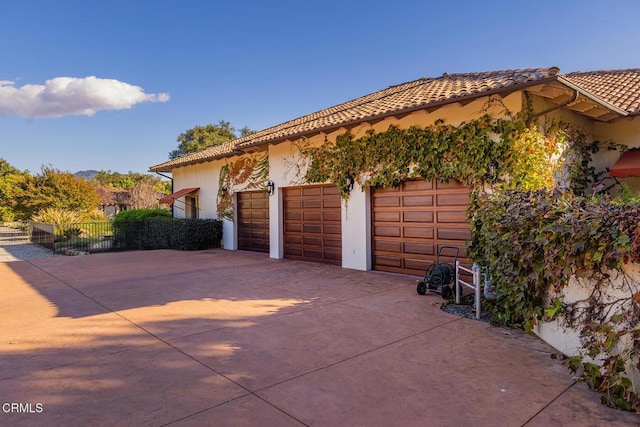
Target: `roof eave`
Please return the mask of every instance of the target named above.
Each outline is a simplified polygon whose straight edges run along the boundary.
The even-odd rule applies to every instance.
[[[585,97],[599,105],[611,111],[624,117],[630,115],[627,111],[605,101],[596,95],[586,90],[580,86],[574,83],[560,75],[556,79],[561,83],[576,91],[581,95]]]
[[[542,79],[518,84],[513,86],[500,88],[447,99],[439,101],[422,104],[361,118],[337,124],[284,136],[261,141],[254,143],[242,145],[243,149],[261,145],[274,144],[287,140],[296,139],[313,134],[325,132],[343,127],[347,127],[368,121],[377,120],[397,115],[401,115],[429,108],[440,107],[445,105],[457,103],[493,95],[503,95],[512,93],[529,87],[546,83],[556,80],[558,76],[552,76]]]

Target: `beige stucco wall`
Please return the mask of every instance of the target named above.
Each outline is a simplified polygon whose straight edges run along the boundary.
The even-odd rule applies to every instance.
[[[640,291],[640,264],[624,264],[622,271],[614,270],[608,271],[610,278],[610,283],[602,288],[602,292],[599,296],[599,302],[613,304],[613,308],[609,313],[607,320],[617,313],[617,309],[620,305],[617,301],[629,298]],[[570,356],[578,355],[581,348],[580,340],[581,336],[580,332],[582,325],[571,327],[565,326],[557,320],[541,321],[534,327],[533,332],[546,342],[565,355]],[[572,276],[567,286],[559,292],[552,293],[551,300],[560,299],[566,304],[578,303],[583,306],[587,303],[580,303],[586,301],[591,297],[595,285],[591,280]],[[635,391],[640,391],[640,374],[637,369],[630,365],[627,369],[627,375],[633,380]],[[627,344],[623,338],[622,343]],[[617,350],[621,350],[621,345]]]
[[[333,131],[319,134],[295,141],[285,141],[268,147],[269,155],[270,178],[275,184],[275,195],[269,198],[270,219],[270,257],[283,258],[282,223],[282,188],[290,186],[304,185],[303,179],[308,166],[300,159],[297,144],[304,144],[308,146],[317,146],[327,142],[335,142],[337,136],[346,132],[347,128],[338,128]],[[489,97],[480,98],[465,105],[457,103],[444,106],[430,113],[423,110],[414,112],[401,118],[389,117],[373,124],[364,123],[348,128],[356,138],[363,136],[367,131],[384,132],[392,125],[402,128],[413,126],[425,127],[432,124],[437,120],[444,120],[446,124],[457,125],[463,122],[478,118],[487,113],[497,116],[506,108],[515,113],[521,110],[523,98],[521,93],[517,92],[504,97],[501,103],[488,103]],[[371,269],[371,253],[370,200],[368,188],[363,190],[357,183],[347,201],[342,204],[343,267],[364,270]],[[227,160],[219,160],[178,168],[173,171],[174,190],[187,187],[199,187],[200,218],[217,218],[216,203],[220,169],[226,162],[234,162],[239,157],[234,157]],[[233,222],[225,220],[223,226],[223,246],[227,249],[237,249],[236,231]],[[183,199],[176,202],[175,216],[184,218]],[[241,185],[233,190],[242,191]]]

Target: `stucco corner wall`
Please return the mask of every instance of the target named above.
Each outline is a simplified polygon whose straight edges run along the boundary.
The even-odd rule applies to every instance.
[[[342,214],[341,218],[342,228],[342,267],[347,268],[366,271],[372,269],[371,254],[371,229],[370,188],[363,189],[356,183],[347,200],[342,199]]]
[[[577,355],[581,347],[580,340],[580,326],[574,327],[565,326],[558,320],[539,322],[532,331],[546,342],[567,356]],[[602,302],[609,302],[623,299],[640,292],[640,264],[626,264],[623,268],[623,272],[612,270],[608,272],[611,282],[602,288]],[[552,296],[552,299],[559,299],[568,305],[582,301],[587,301],[590,297],[595,285],[590,279],[580,278],[572,275],[567,286],[556,295]],[[615,308],[609,314],[609,318],[617,312]],[[624,272],[630,280],[625,279]]]

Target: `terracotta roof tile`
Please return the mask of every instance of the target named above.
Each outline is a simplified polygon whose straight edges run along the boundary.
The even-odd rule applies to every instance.
[[[149,170],[156,171],[169,171],[173,168],[220,158],[236,153],[244,148],[252,146],[278,142],[288,138],[296,138],[301,136],[371,119],[454,102],[467,98],[474,98],[498,92],[504,92],[555,79],[559,72],[558,67],[551,67],[457,74],[445,74],[436,78],[424,78],[390,87],[320,111],[300,117],[218,146],[213,147],[153,166]]]
[[[567,74],[564,77],[570,81],[607,102],[627,112],[631,115],[635,115],[640,114],[640,69],[626,69],[624,70],[618,70],[582,72],[575,72]]]

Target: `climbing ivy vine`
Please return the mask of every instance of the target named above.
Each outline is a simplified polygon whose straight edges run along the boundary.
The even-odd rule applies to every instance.
[[[332,182],[338,186],[344,198],[348,198],[350,189],[347,176],[353,176],[362,186],[398,186],[401,182],[411,178],[419,177],[429,180],[437,178],[443,181],[455,179],[474,189],[482,188],[486,182],[508,189],[518,188],[524,190],[553,187],[556,174],[561,164],[558,160],[566,146],[566,133],[557,125],[544,133],[527,124],[525,112],[500,118],[485,115],[479,119],[465,122],[457,126],[446,124],[442,119],[425,128],[413,127],[404,130],[392,125],[387,131],[376,133],[370,130],[364,137],[356,138],[348,132],[337,137],[335,144],[327,144],[306,150],[311,162],[305,176],[307,182]]]
[[[233,192],[235,187],[244,184],[246,189],[266,189],[266,185],[269,175],[269,160],[268,151],[252,155],[243,155],[233,162],[226,163],[221,169],[218,186],[217,205],[217,210],[218,218],[233,221]]]
[[[548,191],[481,194],[472,217],[473,238],[467,256],[487,267],[496,289],[497,300],[493,306],[494,320],[500,324],[521,325],[529,332],[539,321],[556,319],[565,326],[578,328],[581,333],[581,349],[579,354],[567,360],[568,366],[592,388],[603,393],[602,401],[607,405],[633,411],[640,411],[640,398],[628,372],[639,371],[640,337],[640,285],[624,272],[623,264],[640,263],[640,202],[639,198],[622,201],[605,196],[576,196],[572,191]],[[587,290],[586,297],[568,304],[559,297],[571,278]]]

